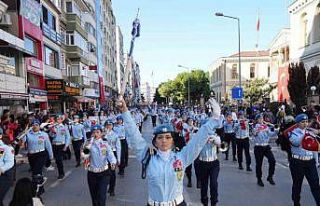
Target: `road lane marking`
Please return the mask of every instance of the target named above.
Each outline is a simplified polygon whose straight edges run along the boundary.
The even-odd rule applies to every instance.
[[[63,181],[69,176],[70,176],[73,171],[74,170],[71,170],[67,171],[63,180],[57,180],[49,186],[48,190],[53,188],[57,186],[58,185]]]

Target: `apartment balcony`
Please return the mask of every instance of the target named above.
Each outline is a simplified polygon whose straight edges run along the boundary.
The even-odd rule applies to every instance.
[[[94,72],[89,70],[87,73],[87,75],[90,81],[93,82],[99,83],[99,79],[98,74]]]
[[[90,87],[90,81],[88,77],[84,76],[72,76],[68,78],[71,82],[77,83],[84,87],[86,87],[86,88]]]
[[[67,23],[66,28],[67,31],[76,31],[80,33],[87,41],[88,38],[88,34],[81,22],[81,20],[77,14],[69,13],[67,13],[66,16]]]
[[[12,75],[10,74],[0,73],[0,90],[12,93],[26,93],[26,84],[25,77],[21,77]]]
[[[88,53],[84,51],[80,48],[78,46],[72,45],[67,45],[65,46],[67,58],[72,59],[70,60],[75,59],[79,59],[79,61],[87,65],[89,64],[88,57]]]
[[[49,27],[47,24],[43,23],[42,24],[42,29],[44,36],[45,36],[51,40],[55,43],[59,45],[61,45],[61,44],[64,40],[62,36],[57,32]]]

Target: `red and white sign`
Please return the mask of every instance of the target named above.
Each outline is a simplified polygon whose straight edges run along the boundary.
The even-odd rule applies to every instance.
[[[285,67],[280,67],[278,70],[278,101],[281,102],[285,100],[289,101],[290,97],[287,86],[288,86],[289,75],[288,71],[288,67],[287,66]]]
[[[27,71],[32,73],[36,73],[35,74],[43,76],[43,65],[42,61],[39,61],[39,60],[32,57],[30,58],[26,58],[26,63]]]

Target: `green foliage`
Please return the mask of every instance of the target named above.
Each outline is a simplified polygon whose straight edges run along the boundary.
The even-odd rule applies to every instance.
[[[244,97],[250,104],[254,104],[262,101],[264,97],[268,97],[272,90],[276,88],[276,86],[271,86],[273,85],[269,84],[267,79],[257,79],[259,78],[252,80],[248,81],[244,88]]]
[[[190,80],[190,98],[192,102],[199,101],[201,97],[202,94],[204,98],[208,98],[210,93],[209,84],[208,73],[207,73],[202,70],[192,70],[191,73],[185,72],[179,73],[174,80],[169,80],[166,82],[160,84],[158,88],[159,93],[161,97],[171,98],[174,102],[186,102],[188,99],[188,86]]]
[[[159,88],[157,88],[155,92],[154,99],[153,100],[154,102],[158,102],[160,104],[165,104],[166,102],[166,98],[162,97],[161,96],[159,92]]]
[[[299,65],[295,64],[291,64],[289,67],[289,71],[288,90],[292,101],[296,106],[297,112],[301,112],[301,107],[305,105],[306,103],[306,93],[307,89],[306,74],[305,68],[302,62]]]

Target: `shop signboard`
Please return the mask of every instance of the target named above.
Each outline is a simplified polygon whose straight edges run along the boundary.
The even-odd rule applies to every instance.
[[[62,95],[64,91],[64,81],[62,80],[56,79],[58,80],[46,80],[46,89],[48,93],[49,94]]]

